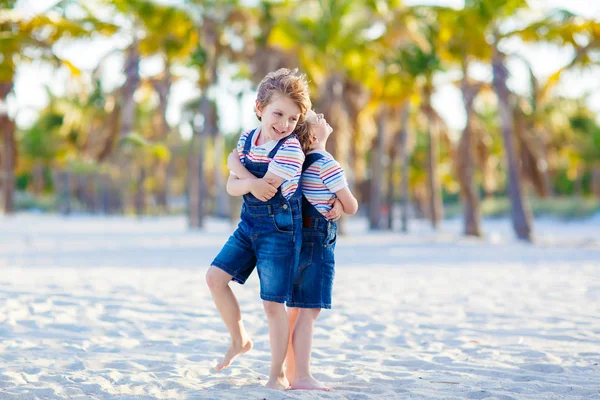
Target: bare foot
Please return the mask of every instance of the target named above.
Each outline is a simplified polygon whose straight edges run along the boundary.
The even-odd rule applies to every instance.
[[[288,382],[293,382],[295,378],[294,373],[293,371],[286,370],[285,375]]]
[[[289,382],[285,377],[279,377],[277,378],[270,378],[268,382],[266,383],[265,387],[270,389],[281,390],[286,390],[290,387]]]
[[[290,389],[295,390],[314,390],[331,391],[332,389],[326,386],[322,383],[313,377],[311,376],[307,378],[296,379],[291,385]]]
[[[232,343],[226,353],[221,363],[218,364],[215,369],[219,372],[230,365],[232,361],[240,355],[245,353],[252,349],[253,343],[249,338],[245,338],[240,345],[236,345]]]
[[[295,367],[293,363],[294,362],[290,363],[286,362],[289,360],[286,360],[285,371],[285,376],[288,381],[289,382],[293,382],[295,379]]]

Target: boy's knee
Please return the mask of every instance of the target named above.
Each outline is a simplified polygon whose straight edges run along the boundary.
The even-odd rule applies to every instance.
[[[322,310],[319,308],[304,308],[300,310],[301,315],[305,318],[309,318],[311,319],[316,320]]]
[[[208,270],[206,274],[206,281],[207,285],[211,291],[220,289],[228,285],[229,281],[231,280],[231,276],[217,267],[211,266]]]
[[[294,319],[298,317],[299,312],[299,308],[293,307],[288,307],[287,309],[287,313],[290,318],[290,319]]]
[[[263,301],[263,304],[265,312],[268,318],[269,317],[274,316],[278,316],[283,313],[285,313],[285,308],[284,304],[270,301]]]

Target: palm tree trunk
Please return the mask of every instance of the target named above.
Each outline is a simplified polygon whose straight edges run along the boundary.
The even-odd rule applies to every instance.
[[[170,64],[168,60],[165,60],[165,66],[164,71],[160,79],[153,81],[154,90],[158,93],[159,102],[158,107],[156,127],[157,137],[161,140],[166,140],[169,133],[169,126],[167,120],[167,109],[172,82],[172,76],[170,72]],[[155,192],[155,196],[157,207],[165,213],[168,211],[167,198],[167,171],[168,165],[160,161],[155,163],[155,169],[157,177],[157,187]]]
[[[510,95],[506,82],[508,77],[508,72],[504,62],[503,54],[497,49],[497,40],[493,48],[492,66],[493,72],[493,83],[498,99],[498,104],[501,121],[501,128],[503,137],[508,169],[508,190],[511,202],[511,216],[514,229],[519,239],[528,241],[532,241],[531,217],[531,213],[523,195],[523,191],[521,173],[516,155],[513,115],[509,99]]]
[[[138,42],[134,41],[127,50],[127,53],[124,68],[124,72],[126,79],[120,94],[121,100],[119,136],[122,138],[129,134],[133,130],[135,119],[135,107],[134,94],[138,87],[140,82],[140,75],[139,71],[140,57],[138,46]]]
[[[401,185],[400,190],[401,212],[401,232],[408,233],[408,209],[409,205],[408,196],[408,171],[409,157],[407,145],[408,133],[408,121],[410,104],[407,100],[404,106],[401,119],[401,127],[399,149],[401,161]]]
[[[387,218],[387,222],[386,226],[388,230],[393,230],[394,210],[395,191],[394,178],[394,172],[396,165],[396,161],[398,154],[399,141],[400,131],[398,131],[392,139],[392,143],[389,150],[389,163],[387,167],[387,194],[386,207],[388,211]]]
[[[220,217],[229,217],[229,210],[227,198],[226,186],[224,182],[223,172],[222,169],[224,153],[224,136],[217,131],[216,130],[214,137],[214,179],[216,194],[215,214]]]
[[[135,124],[135,105],[134,94],[138,87],[140,82],[140,75],[139,71],[140,57],[137,39],[127,48],[127,52],[124,68],[125,82],[121,88],[120,93],[119,138],[122,139],[128,135],[133,131]],[[121,171],[121,187],[129,188],[127,182],[130,178],[134,183],[138,182],[138,178],[131,173],[133,161],[127,158],[122,152],[117,152],[117,163]],[[128,192],[124,195],[125,201],[125,210],[132,209],[137,211],[136,198],[136,194],[139,188],[133,187],[133,195],[128,189],[124,189]]]
[[[592,174],[590,186],[591,191],[592,195],[599,199],[600,199],[600,164],[597,164],[592,167]]]
[[[371,194],[369,220],[369,226],[371,230],[377,230],[381,229],[381,215],[382,195],[381,191],[382,173],[382,164],[385,133],[386,126],[385,122],[386,116],[386,108],[384,104],[380,110],[378,121],[377,134],[375,141],[375,146],[371,147],[376,151],[372,155]]]
[[[61,189],[61,213],[64,215],[70,215],[72,211],[71,192],[71,174],[67,171],[63,171],[60,173]]]
[[[210,109],[209,101],[205,90],[203,90],[200,106],[200,111],[204,118],[204,124],[201,128],[192,123],[194,134],[192,146],[192,151],[190,152],[189,195],[188,225],[192,228],[202,228],[204,225],[204,220],[206,192],[204,176],[205,143],[206,139],[206,123]]]
[[[146,208],[146,195],[145,191],[144,184],[146,177],[146,171],[144,166],[140,166],[139,172],[136,181],[136,191],[135,195],[134,200],[136,215],[141,216],[145,214]]]
[[[431,104],[432,87],[428,85],[424,91],[424,103],[423,108],[428,119],[427,128],[429,141],[428,152],[428,162],[427,160],[428,172],[429,200],[429,214],[433,229],[438,229],[443,212],[443,206],[441,194],[440,185],[437,169],[438,165],[439,151],[439,141],[437,128],[435,128],[433,121],[435,121],[434,113]]]
[[[467,119],[463,134],[459,142],[458,151],[458,172],[462,195],[464,202],[464,235],[481,237],[480,222],[479,197],[477,193],[477,188],[474,178],[473,136],[472,127],[474,112],[473,105],[478,89],[468,84],[467,67],[466,61],[463,65],[463,78],[461,84],[461,88]]]
[[[97,202],[102,213],[106,215],[110,214],[111,207],[110,206],[110,199],[111,191],[110,178],[108,174],[101,174],[99,177],[99,189],[96,194],[98,198]]]
[[[168,184],[169,162],[165,163],[161,163],[156,166],[156,176],[158,183],[158,187],[155,196],[156,203],[158,208],[164,213],[168,213],[169,209],[168,204]]]
[[[33,191],[36,196],[41,195],[44,189],[45,185],[44,170],[44,166],[38,161],[36,161],[33,166],[32,171],[32,181]]]
[[[0,130],[2,141],[2,167],[0,183],[2,190],[2,201],[4,208],[4,213],[8,215],[14,213],[14,199],[15,177],[16,156],[15,125],[14,121],[9,117],[6,105],[6,101],[9,94],[13,88],[13,81],[0,83]]]

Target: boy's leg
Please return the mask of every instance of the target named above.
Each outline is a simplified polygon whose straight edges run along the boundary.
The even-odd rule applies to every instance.
[[[284,390],[289,387],[289,383],[284,374],[283,365],[286,355],[289,337],[289,327],[288,318],[284,304],[270,301],[263,301],[265,311],[268,321],[269,333],[272,359],[269,380],[265,386],[272,389]]]
[[[239,304],[229,284],[231,282],[232,276],[221,269],[211,265],[206,275],[206,280],[214,301],[221,316],[231,336],[231,344],[222,361],[216,366],[216,370],[221,370],[229,366],[232,361],[238,356],[249,351],[253,345],[243,325]]]
[[[294,381],[295,375],[295,360],[292,341],[293,339],[293,333],[298,316],[299,312],[299,309],[294,307],[288,307],[289,334],[288,348],[285,363],[285,373],[286,377],[290,383]]]
[[[318,390],[330,391],[331,389],[327,387],[311,375],[310,370],[310,362],[312,347],[313,330],[315,322],[320,312],[320,308],[303,308],[300,309],[293,335],[293,343],[295,359],[296,363],[295,376],[294,380],[291,385],[291,389]]]

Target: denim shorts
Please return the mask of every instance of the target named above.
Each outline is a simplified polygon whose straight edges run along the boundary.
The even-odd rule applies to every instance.
[[[230,237],[220,252],[211,264],[232,275],[233,280],[243,285],[256,266],[260,283],[260,296],[263,300],[283,303],[290,298],[293,272],[298,263],[300,251],[301,237],[301,201],[293,199],[286,203],[272,204],[243,204],[240,222],[236,230]]]
[[[335,272],[334,268],[335,264],[334,253],[337,235],[337,227],[335,223],[329,222],[322,218],[312,218],[309,227],[303,227],[302,236],[302,245],[299,263],[294,275],[291,300],[286,303],[290,307],[331,309],[331,304],[333,283]]]

